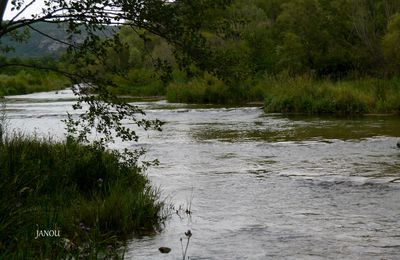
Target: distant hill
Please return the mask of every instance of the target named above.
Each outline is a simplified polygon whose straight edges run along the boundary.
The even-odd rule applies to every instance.
[[[4,54],[3,55],[9,58],[17,57],[22,58],[29,58],[50,57],[57,58],[67,49],[67,45],[53,40],[35,31],[36,30],[29,29],[30,37],[28,41],[23,43],[19,43],[11,40],[7,37],[2,38],[2,44],[10,46],[15,50]],[[63,41],[67,41],[68,35],[65,30],[66,26],[65,24],[39,23],[32,26],[34,28],[56,39]],[[83,41],[85,36],[85,32],[81,35],[75,35],[73,41],[78,43]],[[117,30],[113,27],[109,27],[107,31],[106,35],[110,35]]]

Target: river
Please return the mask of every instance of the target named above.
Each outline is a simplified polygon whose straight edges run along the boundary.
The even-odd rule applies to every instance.
[[[348,119],[331,117],[267,114],[257,107],[218,108],[170,104],[164,101],[135,103],[146,111],[149,118],[157,118],[165,122],[162,132],[141,132],[139,144],[147,149],[146,160],[159,159],[160,165],[149,169],[147,173],[154,186],[159,187],[165,200],[175,207],[161,232],[130,240],[124,256],[128,259],[182,259],[181,238],[186,247],[185,231],[191,230],[192,234],[187,255],[193,259],[400,259],[400,181],[392,181],[400,177],[400,150],[395,146],[400,136],[400,117],[388,116],[367,116]],[[73,102],[73,95],[68,91],[62,91],[9,97],[7,109],[11,125],[28,133],[63,138],[64,126],[62,121]],[[160,254],[158,248],[162,246],[170,247],[172,251],[168,254]],[[123,144],[135,148],[138,144]],[[190,215],[184,212],[190,208]]]

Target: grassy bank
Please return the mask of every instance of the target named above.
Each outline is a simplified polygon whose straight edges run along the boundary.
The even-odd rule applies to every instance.
[[[49,72],[33,71],[27,71],[21,70],[14,74],[0,74],[0,96],[25,94],[37,92],[57,90],[65,88],[69,83],[69,81],[58,74],[53,73]]]
[[[297,113],[318,114],[354,114],[377,113],[400,113],[400,79],[387,80],[371,78],[365,78],[357,80],[338,81],[324,80],[315,80],[310,77],[304,76],[292,78],[282,77],[266,79],[259,83],[258,87],[264,93],[265,103],[265,111],[270,112]]]
[[[50,140],[39,140],[18,135],[0,142],[0,259],[23,259],[96,258],[115,255],[125,239],[134,234],[155,230],[162,220],[161,214],[163,205],[159,200],[157,192],[149,186],[148,180],[136,165],[121,162],[119,156],[114,153],[78,144],[72,141],[64,142],[54,142]],[[35,240],[38,230],[58,230],[60,237],[40,237]]]
[[[189,78],[182,72],[174,70],[172,74],[172,81],[165,87],[153,70],[141,68],[132,68],[125,77],[119,76],[113,76],[113,80],[118,87],[110,87],[110,91],[117,95],[141,97],[165,96],[169,102],[208,104],[244,104],[250,102],[264,102],[266,112],[321,114],[354,114],[377,113],[400,113],[400,78],[381,79],[366,77],[357,79],[337,80],[338,81],[317,79],[310,76],[290,76],[283,74],[274,77],[268,76],[250,80],[229,86],[211,74],[205,73],[201,76]],[[55,90],[63,88],[68,84],[68,80],[50,72],[28,71],[22,70],[13,75],[7,74],[0,74],[0,96]]]
[[[171,102],[227,104],[238,104],[257,101],[264,101],[266,112],[293,113],[320,114],[354,114],[377,113],[400,113],[400,78],[388,79],[366,78],[337,81],[315,79],[309,76],[303,76],[291,77],[287,76],[267,77],[229,87],[221,81],[206,73],[205,76],[186,81],[174,81],[167,87],[167,100]]]
[[[182,77],[178,78],[175,76],[173,81],[167,86],[167,100],[170,102],[196,103],[225,104],[236,104],[263,100],[261,91],[255,87],[255,81],[251,81],[245,82],[231,86],[226,85],[224,82],[212,75],[206,73],[202,76],[189,79]]]

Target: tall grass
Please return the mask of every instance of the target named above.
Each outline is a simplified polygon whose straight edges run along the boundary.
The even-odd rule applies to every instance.
[[[386,79],[369,78],[351,79],[338,81],[317,79],[309,75],[297,76],[290,76],[284,73],[277,76],[267,76],[239,83],[234,86],[227,86],[224,82],[209,74],[205,73],[203,76],[194,78],[190,80],[175,80],[167,87],[167,100],[171,102],[202,103],[240,103],[264,101],[266,112],[295,113],[320,114],[353,114],[376,113],[400,113],[400,78]]]
[[[270,112],[297,113],[320,114],[328,113],[331,114],[353,114],[376,113],[400,113],[400,79],[395,79],[389,80],[370,78],[355,80],[342,81],[320,80],[316,80],[309,76],[289,77],[281,76],[273,78],[266,78],[259,83],[264,92],[265,98],[265,111]]]
[[[130,235],[146,232],[152,232],[158,228],[163,219],[163,204],[159,199],[159,193],[151,187],[141,169],[130,163],[122,162],[118,154],[95,147],[81,145],[73,141],[57,142],[28,137],[15,133],[12,137],[3,138],[0,147],[0,259],[25,259],[92,258],[117,256],[117,250]],[[35,239],[38,230],[60,230],[60,237],[41,237]]]
[[[181,80],[170,83],[167,89],[167,100],[170,102],[199,103],[224,103],[228,102],[231,98],[231,94],[229,92],[229,88],[220,80],[213,76],[209,74],[205,73],[204,77],[196,77],[189,81],[183,81]]]

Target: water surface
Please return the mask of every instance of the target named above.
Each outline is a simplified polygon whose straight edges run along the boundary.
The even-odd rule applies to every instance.
[[[182,259],[180,238],[186,239],[184,233],[189,229],[193,232],[188,251],[189,259],[400,259],[400,182],[392,181],[400,177],[400,150],[395,146],[400,137],[400,118],[391,116],[367,116],[347,119],[331,117],[299,116],[286,116],[278,114],[265,114],[262,109],[255,107],[228,108],[192,107],[160,101],[135,103],[145,109],[150,118],[157,118],[166,122],[162,132],[141,133],[140,144],[148,150],[145,160],[157,158],[160,162],[159,166],[149,169],[148,174],[153,184],[161,189],[163,196],[178,209],[178,215],[173,211],[162,232],[130,240],[125,257],[135,259]],[[12,125],[28,132],[63,137],[64,126],[61,120],[70,109],[72,94],[67,91],[57,93],[42,93],[9,98],[8,110]],[[157,249],[161,246],[172,247],[170,254],[160,254]],[[134,148],[137,144],[115,144],[119,147],[127,146]],[[191,212],[190,216],[183,211],[188,208]]]

